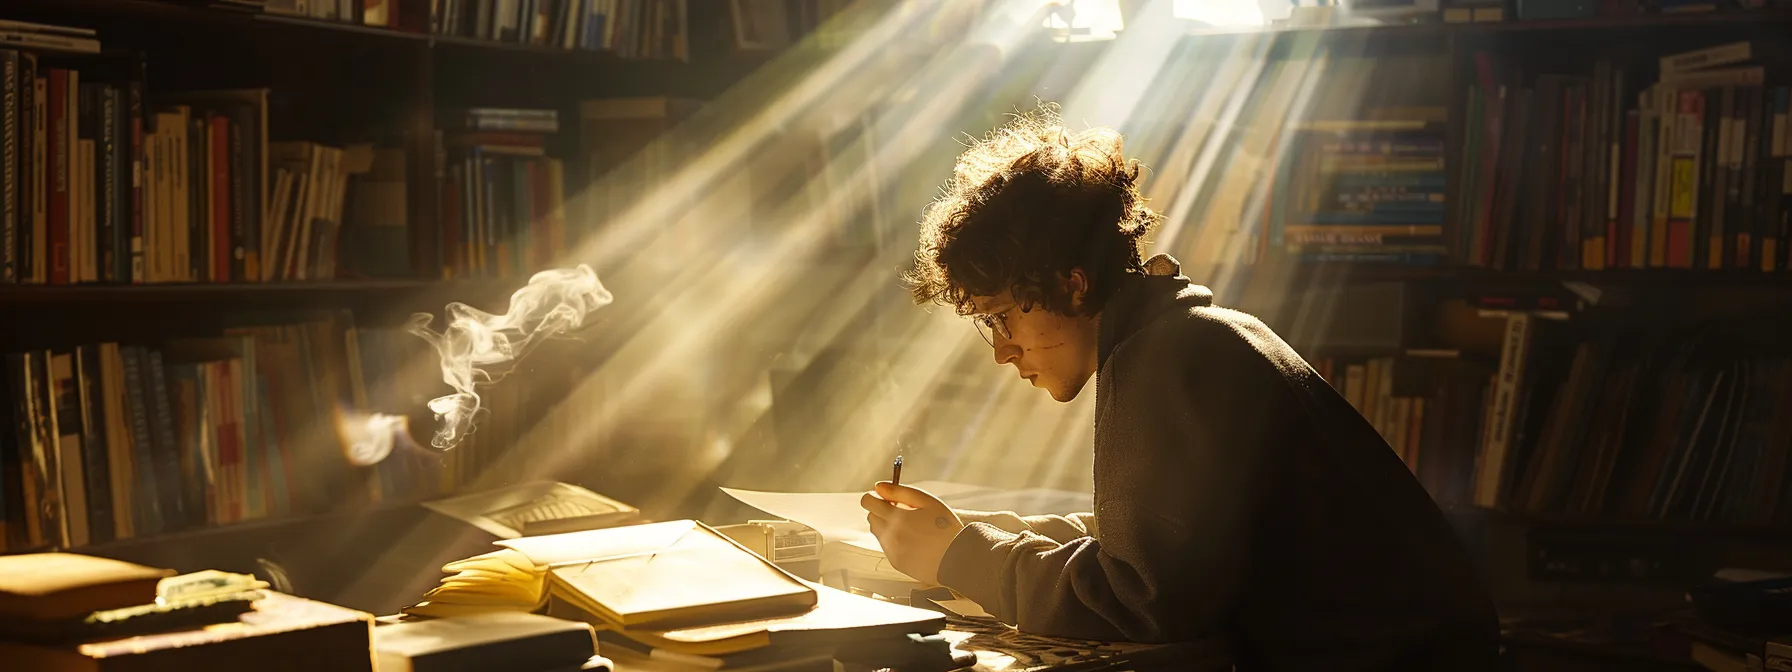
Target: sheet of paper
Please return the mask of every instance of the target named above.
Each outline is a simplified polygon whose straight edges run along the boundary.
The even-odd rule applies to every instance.
[[[806,525],[818,531],[826,541],[838,541],[881,553],[881,548],[865,522],[866,513],[859,503],[864,491],[807,493],[773,492],[723,488],[724,492],[744,503],[774,516]],[[1033,489],[1014,491],[942,481],[926,481],[909,484],[934,495],[953,508],[989,511],[1012,511],[1021,515],[1054,514],[1062,515],[1091,510],[1092,499],[1087,493],[1042,489]]]
[[[697,533],[697,524],[688,520],[678,520],[624,527],[502,540],[494,543],[520,552],[538,567],[577,561],[596,560],[655,552],[670,548],[688,538],[710,536]]]

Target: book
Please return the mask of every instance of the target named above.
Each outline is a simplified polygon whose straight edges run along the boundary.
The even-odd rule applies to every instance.
[[[499,542],[549,565],[547,591],[599,617],[604,623],[620,628],[692,626],[799,613],[816,605],[816,591],[782,569],[700,522],[687,520],[530,538]]]
[[[172,570],[148,567],[117,560],[67,553],[35,553],[0,557],[0,619],[53,620],[85,615],[92,612],[151,603],[156,601],[158,581],[176,573]]]
[[[845,643],[883,638],[902,638],[909,634],[930,634],[938,632],[946,622],[942,613],[862,596],[820,585],[810,584],[817,594],[817,606],[800,614],[670,630],[624,629],[617,633],[653,650],[700,656],[725,656],[770,648],[786,651],[830,649]],[[551,597],[547,613],[568,618],[583,618],[587,615],[571,604]]]
[[[573,532],[608,527],[635,522],[639,519],[639,509],[575,485],[550,481],[532,481],[423,503],[425,507],[435,512],[467,523],[503,539]]]
[[[375,661],[379,672],[481,672],[494,669],[516,670],[526,672],[576,668],[590,660],[596,649],[595,634],[589,624],[534,614],[511,612],[497,612],[458,617],[421,620],[376,627],[374,634]]]
[[[6,660],[8,669],[24,669],[51,672],[107,672],[133,670],[179,669],[194,672],[232,672],[250,667],[260,672],[305,672],[324,670],[347,672],[373,672],[373,661],[370,652],[373,617],[363,612],[265,590],[253,610],[242,613],[234,622],[67,646],[33,645],[0,641],[0,660]]]
[[[443,571],[448,574],[437,587],[427,592],[420,603],[403,610],[405,614],[426,617],[449,617],[501,611],[534,611],[546,606],[545,575],[524,553],[506,548],[443,565]]]
[[[7,639],[24,643],[47,645],[70,645],[197,628],[236,620],[239,615],[254,608],[254,602],[263,598],[267,583],[249,575],[206,570],[198,572],[158,580],[154,601],[91,612],[53,620],[0,619],[0,633]]]
[[[499,611],[534,611],[543,607],[551,594],[579,607],[610,628],[683,627],[797,614],[816,605],[815,589],[706,525],[689,520],[674,521],[498,541],[501,550],[444,565],[445,578],[417,604],[403,610],[409,615],[440,617]]]

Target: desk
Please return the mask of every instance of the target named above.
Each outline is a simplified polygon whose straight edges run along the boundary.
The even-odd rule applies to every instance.
[[[1022,633],[993,619],[948,616],[944,634],[953,641],[955,650],[973,653],[977,658],[976,672],[1088,672],[1111,670],[1180,670],[1192,672],[1219,672],[1230,670],[1232,665],[1228,647],[1220,640],[1176,645],[1150,645],[1047,637]]]
[[[1148,645],[1046,637],[1021,633],[993,619],[948,616],[945,630],[941,630],[956,651],[972,653],[978,661],[971,672],[1102,672],[1168,670],[1183,672],[1224,672],[1231,669],[1230,656],[1221,642],[1169,645]],[[614,672],[688,672],[694,668],[644,658],[625,650],[600,647],[600,653],[614,661]],[[785,670],[816,670],[826,672],[835,670],[830,659],[821,659],[810,663],[798,662]]]

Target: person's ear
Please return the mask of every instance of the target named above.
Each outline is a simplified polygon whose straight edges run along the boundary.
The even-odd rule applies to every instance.
[[[1081,268],[1073,268],[1064,281],[1064,289],[1069,296],[1072,309],[1080,312],[1089,290],[1089,282],[1087,276]]]

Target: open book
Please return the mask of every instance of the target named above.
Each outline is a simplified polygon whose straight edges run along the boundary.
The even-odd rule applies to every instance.
[[[687,520],[500,541],[500,550],[447,564],[441,585],[403,612],[417,617],[444,617],[507,611],[526,612],[546,611],[552,615],[585,621],[656,649],[706,655],[725,655],[772,646],[810,646],[846,640],[938,631],[944,620],[937,612],[884,603],[801,581],[699,522]]]
[[[498,541],[503,550],[444,565],[450,575],[419,604],[404,610],[409,614],[434,617],[512,610],[534,611],[543,607],[550,594],[578,606],[612,628],[679,627],[800,613],[816,605],[814,588],[698,521],[682,520]]]
[[[571,532],[628,524],[639,520],[639,511],[634,507],[574,485],[551,481],[532,481],[425,503],[424,506],[435,512],[470,524],[503,539]]]

